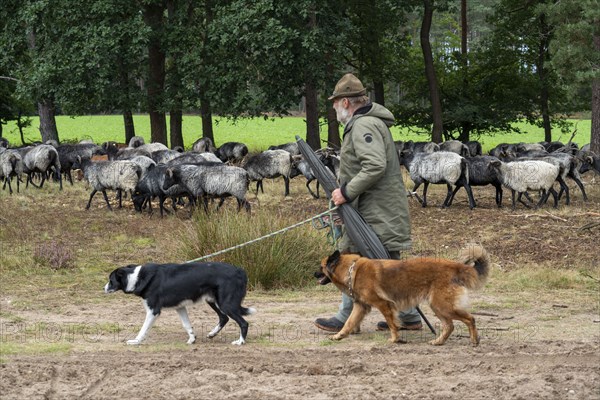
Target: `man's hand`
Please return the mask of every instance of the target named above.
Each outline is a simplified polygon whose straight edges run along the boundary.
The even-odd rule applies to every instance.
[[[335,205],[338,206],[347,202],[341,191],[341,189],[337,188],[332,192],[332,194],[331,198]]]

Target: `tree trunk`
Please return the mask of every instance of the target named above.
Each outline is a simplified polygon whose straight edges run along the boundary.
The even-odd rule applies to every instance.
[[[384,90],[384,83],[381,81],[375,81],[374,83],[373,81],[374,87],[374,101],[379,104],[385,106],[385,102],[384,95],[385,95]]]
[[[339,122],[337,121],[337,117],[336,112],[334,108],[328,104],[326,115],[327,115],[328,131],[328,137],[327,142],[328,140],[327,146],[340,149],[341,143],[339,131]]]
[[[600,154],[600,78],[595,78],[592,82],[592,114],[591,131],[590,150],[596,154]],[[593,38],[594,46],[597,52],[600,52],[600,35],[595,34]]]
[[[311,82],[307,82],[305,86],[306,112],[306,143],[314,150],[321,148],[319,128],[318,111],[318,98],[317,91],[314,84]]]
[[[52,100],[45,99],[38,102],[38,111],[39,115],[40,125],[39,129],[41,134],[42,142],[45,143],[49,140],[54,140],[59,142],[58,132],[57,130],[55,116],[55,106]]]
[[[172,150],[177,146],[184,147],[182,128],[182,112],[180,107],[176,110],[170,110],[170,141]]]
[[[125,143],[129,143],[131,139],[135,136],[135,128],[133,119],[132,112],[131,110],[123,110],[123,117],[125,132]]]
[[[433,57],[429,37],[433,14],[433,0],[424,0],[424,13],[420,35],[420,39],[425,65],[425,73],[427,78],[432,108],[433,129],[432,130],[432,141],[439,144],[442,140],[443,127],[441,102],[440,97],[438,84],[433,61]]]
[[[545,67],[545,63],[548,57],[548,49],[550,38],[550,28],[547,23],[545,14],[543,13],[539,16],[540,30],[540,38],[538,60],[537,71],[541,86],[540,97],[540,110],[542,117],[544,132],[544,140],[547,142],[552,142],[552,137],[549,108],[549,95],[547,77],[547,71]]]
[[[202,137],[208,138],[218,147],[215,141],[214,137],[212,119],[212,113],[211,109],[210,102],[204,95],[201,91],[200,98],[200,112],[202,123]]]
[[[468,41],[468,32],[467,9],[467,0],[461,0],[461,64],[463,80],[462,94],[463,98],[469,98],[468,65]],[[470,140],[470,133],[472,126],[472,121],[464,120],[461,125],[461,130],[458,141],[459,140],[464,143]]]
[[[165,112],[161,110],[162,106],[162,98],[164,93],[165,73],[165,54],[161,46],[161,39],[163,28],[163,24],[164,4],[150,4],[144,7],[144,20],[151,30],[148,46],[148,62],[149,68],[147,86],[147,93],[148,109],[150,117],[151,141],[167,144],[167,133]]]

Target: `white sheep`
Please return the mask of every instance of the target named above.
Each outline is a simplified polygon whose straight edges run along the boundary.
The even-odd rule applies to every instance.
[[[91,202],[95,194],[99,191],[101,191],[109,209],[112,210],[107,196],[106,189],[110,189],[119,191],[119,208],[122,208],[122,200],[121,191],[129,191],[132,196],[141,175],[141,167],[135,163],[126,160],[106,161],[100,161],[94,162],[88,159],[82,159],[80,163],[85,178],[93,189],[86,207],[86,210],[90,208]]]
[[[3,190],[8,185],[10,194],[14,193],[13,192],[11,184],[12,177],[16,177],[17,187],[17,192],[19,192],[19,186],[20,176],[23,172],[23,162],[22,157],[18,151],[7,149],[0,147],[0,180],[4,178]]]
[[[430,153],[414,153],[407,151],[402,151],[400,158],[400,163],[408,169],[411,179],[415,184],[413,191],[414,193],[422,183],[424,184],[422,206],[426,208],[427,202],[426,196],[429,183],[438,184],[447,184],[448,193],[442,207],[448,206],[451,198],[454,185],[464,187],[467,192],[469,203],[471,209],[475,207],[475,203],[469,181],[469,177],[468,166],[464,158],[455,153],[441,151]]]
[[[27,174],[27,188],[30,182],[33,186],[37,186],[32,182],[32,175],[35,173],[40,173],[42,178],[39,188],[42,188],[48,174],[53,167],[55,176],[59,181],[61,191],[62,189],[62,184],[61,167],[57,150],[52,145],[42,144],[32,148],[26,152],[23,158],[23,172]]]
[[[495,168],[504,186],[512,190],[512,206],[514,210],[516,205],[515,196],[518,192],[518,201],[528,207],[530,206],[522,200],[521,196],[529,190],[542,190],[542,195],[537,205],[539,207],[547,201],[548,196],[552,193],[554,200],[554,206],[556,207],[558,203],[558,198],[556,192],[551,188],[559,176],[560,170],[558,164],[552,164],[544,161],[532,160],[510,162],[506,163],[498,160],[491,163],[492,168]]]

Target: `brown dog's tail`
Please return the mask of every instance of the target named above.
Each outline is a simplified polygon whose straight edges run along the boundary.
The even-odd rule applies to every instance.
[[[489,273],[490,258],[488,253],[482,246],[475,244],[470,244],[461,250],[457,261],[474,268],[477,273],[477,279],[470,281],[466,286],[471,289],[477,289],[482,287],[485,283],[488,277]]]

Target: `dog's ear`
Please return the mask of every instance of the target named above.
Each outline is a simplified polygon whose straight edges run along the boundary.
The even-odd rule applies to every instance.
[[[333,274],[334,270],[338,263],[340,258],[340,253],[337,249],[334,253],[329,256],[326,263],[326,267],[329,274]]]

